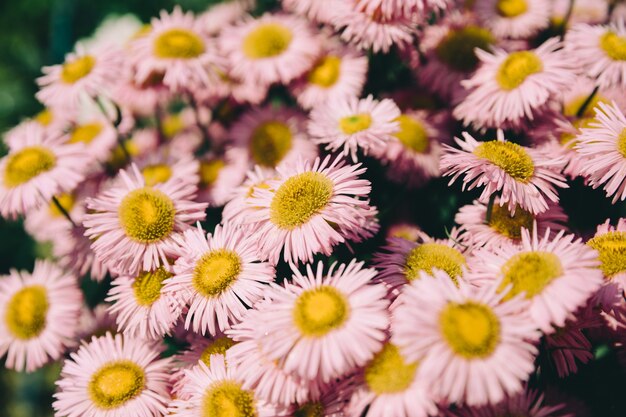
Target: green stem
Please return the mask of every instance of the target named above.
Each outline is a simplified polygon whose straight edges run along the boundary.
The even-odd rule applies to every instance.
[[[586,99],[578,110],[575,117],[579,118],[583,115],[594,98],[598,92],[599,88],[600,87],[596,85],[591,93]]]
[[[568,8],[565,16],[561,25],[561,37],[560,35],[561,40],[563,40],[565,36],[567,29],[567,25],[570,19],[572,14],[575,1],[576,0],[570,0]]]
[[[497,193],[495,193],[490,196],[487,208],[486,219],[486,223],[489,224],[492,216],[493,208],[495,202],[496,194]]]

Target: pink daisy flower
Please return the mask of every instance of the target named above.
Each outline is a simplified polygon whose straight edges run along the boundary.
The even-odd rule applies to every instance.
[[[118,81],[117,74],[121,71],[123,55],[119,49],[106,44],[88,51],[81,44],[77,44],[75,52],[67,54],[63,64],[43,67],[43,76],[38,78],[37,82],[41,89],[36,94],[36,98],[48,107],[73,110],[79,107],[81,100],[95,98],[99,96],[109,96]]]
[[[203,362],[199,362],[197,366],[185,372],[180,398],[174,400],[169,407],[169,413],[178,417],[217,416],[237,415],[242,416],[273,417],[288,416],[287,409],[270,404],[260,399],[254,391],[243,388],[243,381],[239,372],[234,368],[227,366],[223,355],[212,355],[210,368]]]
[[[494,48],[493,54],[477,48],[476,53],[482,64],[471,78],[461,83],[469,92],[467,96],[454,110],[454,116],[466,124],[473,124],[480,128],[491,127],[499,127],[503,124],[519,125],[524,117],[532,120],[536,111],[546,104],[550,98],[568,88],[576,80],[574,70],[576,63],[571,54],[564,51],[558,39],[552,37],[534,50],[509,52]]]
[[[552,158],[531,148],[524,147],[504,139],[503,132],[499,130],[497,140],[479,142],[466,132],[462,133],[464,140],[455,137],[456,142],[462,149],[457,149],[445,144],[443,146],[446,152],[440,160],[443,176],[452,176],[451,184],[464,174],[463,189],[471,189],[484,186],[479,201],[486,202],[497,192],[501,192],[499,202],[501,206],[507,204],[510,212],[514,214],[517,205],[535,215],[549,210],[549,201],[556,203],[558,199],[555,187],[569,188],[560,172],[563,161]]]
[[[198,196],[198,201],[207,201],[211,207],[218,207],[223,205],[233,196],[233,190],[241,184],[245,178],[246,172],[248,165],[248,153],[244,150],[237,148],[227,148],[223,155],[212,154],[208,154],[200,158],[200,163],[199,172],[200,180]]]
[[[156,152],[148,154],[143,157],[138,159],[136,163],[144,179],[147,186],[153,186],[157,184],[162,184],[166,182],[180,183],[184,182],[196,185],[199,184],[200,179],[199,174],[199,162],[193,155],[182,152],[177,148],[171,147],[162,147]]]
[[[566,320],[596,292],[603,282],[597,252],[584,244],[572,234],[565,235],[563,230],[552,237],[549,229],[540,237],[534,227],[532,232],[522,228],[522,238],[520,244],[504,243],[500,246],[477,251],[472,267],[472,271],[467,277],[469,281],[478,285],[496,285],[498,293],[507,299],[522,294],[530,303],[528,310],[535,326],[539,328],[546,334],[554,331],[554,326],[563,327]]]
[[[76,277],[66,273],[49,261],[36,260],[32,274],[24,271],[11,270],[9,275],[0,277],[0,311],[3,318],[0,322],[0,357],[7,355],[5,366],[10,369],[31,372],[52,360],[56,360],[63,354],[67,347],[73,345],[78,323],[78,319],[82,305],[82,294],[77,285]]]
[[[503,295],[497,293],[496,286],[486,286],[476,289],[461,282],[457,285],[441,271],[436,271],[434,277],[426,275],[406,286],[395,305],[392,323],[392,341],[407,361],[420,361],[419,370],[435,395],[444,397],[450,402],[461,402],[472,406],[499,402],[508,394],[513,394],[523,390],[523,383],[534,369],[534,355],[538,352],[533,343],[539,337],[525,311],[529,303],[520,297],[502,302]]]
[[[176,239],[179,246],[178,253],[179,257],[174,266],[174,276],[166,281],[164,290],[166,294],[172,293],[181,295],[189,307],[185,315],[185,329],[191,328],[197,333],[215,335],[218,330],[222,331],[241,321],[247,309],[262,297],[263,292],[274,278],[274,268],[268,263],[259,261],[256,241],[245,234],[245,229],[229,224],[216,226],[214,233],[206,235],[200,226],[196,229],[189,230]]]
[[[235,146],[243,149],[248,153],[250,162],[265,168],[274,168],[280,164],[293,164],[300,158],[307,160],[311,160],[318,156],[318,150],[314,143],[307,138],[305,131],[305,117],[300,112],[286,108],[272,107],[262,107],[253,109],[244,114],[232,127],[229,134]]]
[[[602,224],[598,225],[595,235],[585,244],[598,252],[600,263],[600,268],[604,277],[604,284],[599,290],[594,298],[602,307],[610,310],[623,302],[623,293],[626,289],[626,219],[620,218],[615,226],[611,226],[609,218]]]
[[[246,218],[251,210],[255,212],[256,208],[250,204],[249,200],[254,194],[257,187],[268,189],[267,181],[276,179],[278,174],[274,170],[264,169],[257,165],[252,170],[248,171],[246,180],[238,187],[234,190],[229,201],[225,205],[222,212],[222,222],[230,222],[234,224],[241,225],[246,224]]]
[[[581,133],[576,137],[575,149],[583,159],[581,166],[581,175],[587,177],[587,181],[594,189],[602,185],[608,197],[613,197],[612,202],[623,201],[626,197],[626,117],[614,101],[611,105],[600,103],[595,109],[596,115],[593,121],[589,123],[589,127],[580,128]]]
[[[170,14],[162,10],[159,18],[152,18],[150,31],[133,41],[131,45],[130,59],[135,69],[135,80],[139,83],[143,83],[156,74],[162,76],[162,83],[173,90],[182,90],[191,91],[196,88],[209,87],[220,82],[219,73],[224,64],[216,51],[216,47],[211,39],[204,34],[201,22],[197,20],[191,12],[184,13],[177,5]]]
[[[54,195],[72,191],[84,178],[84,172],[89,162],[89,157],[82,144],[64,144],[61,138],[49,136],[45,130],[35,124],[29,124],[24,130],[21,140],[13,144],[8,154],[0,160],[0,214],[6,218],[14,218],[32,209],[40,207],[50,201]]]
[[[398,132],[400,127],[397,119],[401,114],[400,110],[392,99],[375,100],[371,95],[364,99],[359,99],[355,97],[350,97],[346,99],[321,105],[311,111],[308,129],[309,134],[316,143],[326,145],[326,149],[334,152],[340,150],[342,154],[346,156],[350,155],[354,163],[357,161],[357,149],[361,148],[365,154],[384,148],[387,142],[393,139],[392,135]]]
[[[497,37],[504,38],[513,38],[517,39],[528,38],[549,26],[552,5],[549,0],[525,0],[521,1],[501,0],[476,0],[474,10],[480,22],[492,31]]]
[[[134,274],[142,270],[151,271],[168,262],[168,256],[176,247],[173,236],[189,228],[189,223],[205,219],[206,204],[192,202],[196,192],[195,185],[183,183],[166,183],[147,186],[143,177],[134,163],[130,171],[120,170],[121,180],[109,189],[101,193],[96,197],[87,200],[87,208],[93,211],[85,216],[83,224],[86,229],[85,235],[93,240],[91,247],[100,260],[119,273]]]
[[[108,160],[113,149],[117,145],[118,133],[116,129],[107,118],[100,114],[96,113],[88,116],[78,116],[78,120],[68,129],[67,133],[63,138],[64,142],[69,144],[80,143],[84,145],[91,160],[103,163]]]
[[[282,250],[284,260],[288,262],[311,261],[314,254],[321,253],[330,255],[334,246],[345,241],[350,234],[366,226],[373,227],[375,219],[370,219],[371,209],[367,197],[371,189],[369,181],[357,177],[366,171],[359,164],[345,166],[338,157],[332,161],[328,155],[322,162],[318,157],[313,163],[302,161],[291,167],[278,168],[279,179],[266,180],[267,188],[257,187],[247,201],[253,207],[246,219],[247,224],[254,224],[254,239],[258,244],[262,256],[269,259],[273,264],[277,263]]]
[[[307,21],[294,16],[266,14],[257,19],[249,19],[238,25],[224,29],[219,39],[221,51],[229,59],[231,66],[231,74],[236,78],[244,80],[250,80],[260,84],[287,83],[301,75],[312,67],[319,54],[320,44],[318,40],[313,34]]]
[[[83,345],[65,361],[60,378],[56,383],[60,390],[54,394],[55,400],[53,406],[56,416],[79,417],[125,417],[130,415],[146,417],[166,414],[169,395],[168,375],[171,368],[171,358],[159,359],[160,353],[163,349],[156,344],[119,335],[113,336],[108,332],[105,336],[92,338],[90,342]]]
[[[306,274],[302,274],[293,266],[293,281],[285,283],[284,287],[275,285],[266,294],[267,302],[257,304],[259,324],[257,328],[257,336],[265,356],[276,361],[285,371],[309,380],[315,379],[325,382],[346,374],[357,366],[363,366],[381,348],[386,337],[385,332],[389,322],[387,314],[388,301],[384,299],[386,291],[383,286],[370,284],[377,272],[373,269],[363,269],[363,263],[352,260],[348,265],[333,263],[325,275],[320,261],[315,272],[309,264],[306,268]]]

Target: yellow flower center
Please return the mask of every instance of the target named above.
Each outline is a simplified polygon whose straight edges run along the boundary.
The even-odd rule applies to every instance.
[[[207,298],[216,297],[220,295],[236,281],[241,271],[242,264],[239,256],[236,252],[226,249],[218,249],[204,254],[197,262],[193,272],[193,284],[196,291]]]
[[[401,115],[396,120],[399,124],[400,131],[394,134],[405,147],[417,153],[424,153],[428,151],[430,143],[427,132],[423,124],[419,120],[407,115]]]
[[[431,275],[433,274],[433,267],[445,271],[453,280],[456,284],[458,278],[462,273],[462,268],[466,263],[465,257],[456,249],[443,244],[428,242],[417,246],[410,251],[406,257],[404,269],[404,274],[407,280],[411,281],[419,278],[419,272],[423,271]]]
[[[64,63],[62,66],[60,77],[63,82],[68,84],[72,84],[76,82],[89,74],[92,70],[96,62],[96,61],[93,57],[89,55],[84,55],[86,56],[76,58],[75,60]]]
[[[533,225],[534,217],[531,213],[517,206],[515,211],[515,215],[512,216],[506,206],[499,206],[498,204],[494,204],[492,210],[491,218],[488,224],[490,227],[500,234],[505,236],[510,239],[517,240],[521,240],[521,229],[523,228],[531,230]]]
[[[70,143],[81,143],[90,144],[101,132],[103,128],[102,124],[96,122],[77,126],[73,130],[68,141]]]
[[[14,294],[8,302],[6,307],[5,320],[9,332],[17,339],[26,340],[36,337],[43,331],[46,325],[46,319],[49,306],[46,289],[42,286],[38,285],[34,285],[23,288]]]
[[[497,11],[500,16],[511,18],[516,17],[523,14],[528,10],[528,6],[526,0],[498,0],[496,6]]]
[[[543,71],[543,64],[539,57],[534,52],[528,51],[518,51],[510,53],[508,57],[503,61],[498,69],[496,76],[496,81],[502,89],[509,91],[515,89],[521,85],[530,75]]]
[[[505,297],[506,300],[513,297],[525,291],[526,298],[529,299],[542,292],[544,288],[556,278],[560,277],[563,273],[563,268],[561,262],[557,256],[550,252],[536,251],[520,252],[511,258],[501,267],[501,271],[504,277],[499,289],[501,291],[511,283],[513,287]]]
[[[97,408],[107,410],[116,408],[120,406],[139,395],[143,391],[146,382],[144,370],[140,366],[133,362],[126,360],[120,360],[105,365],[93,374],[87,388],[90,397]]]
[[[286,51],[290,45],[293,37],[291,30],[287,27],[281,24],[275,23],[266,23],[257,27],[248,34],[243,41],[242,49],[244,54],[251,59],[262,59],[274,57],[279,55]]]
[[[18,186],[27,182],[41,174],[54,168],[56,164],[56,157],[51,151],[44,147],[40,146],[32,146],[24,148],[17,152],[7,156],[8,160],[5,166],[4,179],[5,185],[10,188]]]
[[[341,65],[341,59],[337,56],[329,55],[324,57],[319,61],[317,63],[310,72],[308,76],[308,81],[313,84],[326,88],[333,86],[339,78]]]
[[[603,35],[600,39],[600,46],[605,52],[610,59],[617,61],[626,61],[626,37],[617,35],[616,33],[609,31]]]
[[[329,286],[321,286],[321,287],[307,290],[301,293],[297,299],[294,306],[293,315],[294,323],[303,335],[311,337],[320,337],[341,326],[349,316],[350,308],[347,300],[343,294],[333,287]]]
[[[295,411],[293,417],[325,417],[325,410],[323,404],[320,402],[307,402]]]
[[[167,59],[190,59],[198,57],[206,50],[202,39],[195,33],[189,30],[181,29],[170,29],[157,37],[154,42],[154,53],[157,57]]]
[[[162,129],[163,133],[166,137],[171,139],[183,130],[185,126],[182,118],[180,114],[170,114],[163,118],[162,123]]]
[[[141,243],[151,243],[159,241],[170,235],[174,228],[174,223],[176,212],[173,201],[162,191],[148,187],[144,187],[130,192],[122,201],[119,208],[119,216],[120,222],[127,236]]]
[[[371,116],[366,113],[363,113],[344,117],[339,120],[339,126],[342,131],[347,135],[351,135],[356,133],[367,129],[371,126],[372,120]]]
[[[202,417],[257,417],[257,412],[255,405],[255,400],[252,392],[242,389],[241,385],[233,381],[226,380],[215,383],[208,388],[204,396],[202,404]]]
[[[626,232],[618,231],[612,231],[590,239],[587,243],[587,245],[599,252],[600,267],[606,277],[611,278],[617,274],[626,271]]]
[[[209,161],[200,161],[200,182],[201,186],[205,188],[213,185],[217,181],[219,173],[225,166],[225,162],[220,159],[217,159]]]
[[[479,61],[475,53],[475,47],[487,51],[495,42],[495,37],[487,29],[473,25],[450,31],[440,42],[435,49],[436,57],[453,70],[461,72],[470,72],[476,69]]]
[[[75,202],[75,198],[73,194],[69,193],[64,193],[56,196],[57,200],[61,206],[69,213],[73,209]],[[59,209],[56,204],[49,204],[49,212],[51,216],[59,218],[65,216]]]
[[[451,302],[444,308],[439,317],[439,321],[443,335],[452,350],[457,354],[468,359],[485,358],[492,354],[500,342],[500,320],[489,306],[473,302],[457,303]]]
[[[532,159],[523,147],[517,144],[511,142],[491,141],[481,143],[472,151],[476,156],[487,160],[500,168],[513,178],[518,181],[526,183],[530,181],[534,173],[534,164]]]
[[[201,354],[200,359],[203,362],[210,368],[210,356],[214,354],[218,354],[225,355],[226,351],[231,347],[236,344],[233,340],[226,336],[222,336],[215,339],[205,348]]]
[[[257,164],[267,167],[274,167],[281,161],[291,148],[292,144],[292,135],[291,130],[287,124],[277,121],[269,121],[261,124],[252,133],[249,146],[252,157]]]
[[[43,126],[48,126],[53,120],[53,112],[49,109],[46,108],[38,113],[38,114],[34,116],[34,120]]]
[[[160,298],[164,280],[171,277],[173,274],[169,272],[162,266],[153,271],[143,271],[136,277],[132,285],[136,301],[139,305],[149,307]]]
[[[375,394],[380,395],[400,392],[404,391],[411,385],[414,380],[418,364],[416,363],[407,363],[396,346],[390,343],[386,343],[381,351],[377,353],[371,361],[365,368],[365,381],[369,389]]]
[[[148,165],[142,169],[142,174],[145,180],[146,186],[153,186],[157,184],[164,183],[171,178],[172,174],[172,170],[170,166],[166,164],[156,164],[152,165]]]

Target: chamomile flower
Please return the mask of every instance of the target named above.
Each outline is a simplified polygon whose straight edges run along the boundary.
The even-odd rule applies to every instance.
[[[398,299],[393,312],[391,342],[398,347],[400,352],[407,362],[419,361],[419,369],[435,396],[441,396],[451,402],[465,403],[472,406],[499,402],[508,394],[515,394],[523,389],[523,381],[527,380],[534,367],[534,355],[538,352],[533,344],[539,336],[524,310],[529,303],[519,297],[502,302],[503,294],[498,294],[495,286],[487,286],[477,289],[463,283],[456,284],[441,271],[436,271],[434,278],[425,274],[408,285]]]
[[[482,24],[491,30],[497,36],[501,38],[514,38],[516,39],[527,38],[548,27],[549,26],[552,7],[551,1],[546,0],[477,0],[474,9],[476,15]]]
[[[147,416],[163,415],[167,410],[167,404],[170,399],[168,378],[171,367],[171,358],[159,359],[159,355],[162,349],[155,344],[121,335],[112,336],[109,332],[105,336],[92,338],[90,342],[83,345],[65,361],[60,378],[56,383],[60,391],[54,394],[55,400],[53,406],[56,416],[79,417],[103,417]]]
[[[308,130],[310,135],[316,143],[326,145],[326,149],[334,152],[339,151],[346,156],[350,155],[354,163],[357,161],[357,149],[362,149],[365,154],[384,148],[385,144],[393,138],[393,134],[397,133],[400,129],[397,119],[401,114],[396,104],[391,99],[375,100],[371,95],[364,99],[352,97],[318,106],[311,112]]]
[[[530,148],[524,147],[504,139],[502,131],[498,131],[498,139],[479,143],[468,132],[463,132],[463,139],[454,138],[461,149],[456,149],[444,144],[445,153],[440,161],[443,176],[451,176],[450,185],[464,174],[463,189],[472,189],[478,187],[484,188],[478,201],[485,202],[496,192],[502,192],[498,202],[502,206],[507,204],[509,211],[513,214],[517,205],[535,215],[549,210],[549,202],[559,202],[555,187],[568,188],[564,178],[560,173],[563,163],[562,159],[556,159]]]
[[[622,294],[626,289],[626,219],[620,218],[615,226],[612,226],[609,219],[598,226],[595,235],[585,244],[598,252],[600,263],[600,268],[603,274],[605,283],[594,297],[603,308],[610,309],[622,302]]]
[[[0,313],[3,317],[0,321],[0,357],[7,355],[5,366],[13,370],[31,372],[52,360],[58,359],[68,347],[73,345],[82,305],[82,293],[78,287],[76,277],[63,271],[51,262],[37,260],[32,272],[11,270],[9,275],[0,277]]]

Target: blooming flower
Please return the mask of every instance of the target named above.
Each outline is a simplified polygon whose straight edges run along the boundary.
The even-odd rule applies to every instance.
[[[233,189],[240,185],[245,178],[247,168],[249,159],[248,154],[245,150],[238,148],[227,148],[223,155],[210,153],[200,158],[199,173],[200,178],[198,200],[207,202],[212,206],[222,206],[233,197]]]
[[[474,10],[479,20],[487,27],[492,30],[495,35],[502,38],[527,38],[548,27],[550,20],[552,2],[545,0],[477,0],[475,5]]]
[[[600,268],[603,274],[605,282],[596,295],[595,298],[602,307],[609,309],[613,308],[621,304],[623,300],[623,293],[626,289],[626,219],[620,218],[615,226],[612,226],[609,219],[598,226],[595,235],[585,244],[598,252],[600,263]]]

